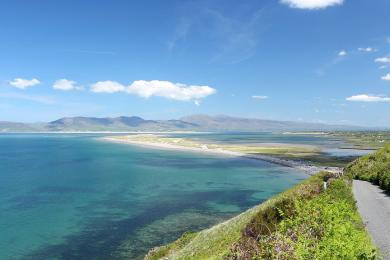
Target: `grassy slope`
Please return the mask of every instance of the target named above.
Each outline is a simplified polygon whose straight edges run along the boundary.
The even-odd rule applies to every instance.
[[[227,221],[197,233],[186,233],[178,240],[170,244],[155,249],[150,252],[146,259],[159,259],[163,257],[168,257],[174,259],[201,259],[212,258],[219,259],[224,255],[229,252],[229,246],[240,238],[242,230],[250,220],[263,206],[263,205],[253,208]]]
[[[359,215],[356,210],[354,201],[348,181],[341,179],[335,179],[331,181],[327,190],[308,198],[300,199],[295,199],[286,202],[287,207],[281,207],[276,209],[277,213],[277,218],[281,220],[273,226],[274,230],[259,232],[252,234],[243,236],[244,245],[234,248],[229,258],[240,258],[247,259],[251,258],[270,259],[376,259],[376,250],[365,230]],[[248,252],[248,244],[253,245]],[[249,226],[257,227],[253,224]]]
[[[381,188],[390,192],[390,143],[373,154],[364,156],[353,162],[348,165],[345,169],[345,173],[355,179],[359,179],[369,181],[379,185]]]
[[[232,219],[206,230],[196,233],[188,233],[178,240],[168,245],[152,250],[145,259],[219,259],[223,258],[232,259],[264,258],[293,259],[320,259],[357,259],[375,259],[376,252],[356,210],[349,181],[344,179],[332,179],[329,183],[329,189],[323,190],[323,179],[329,176],[325,173],[321,173],[311,177],[302,183],[287,191],[276,196],[264,203],[247,211]]]

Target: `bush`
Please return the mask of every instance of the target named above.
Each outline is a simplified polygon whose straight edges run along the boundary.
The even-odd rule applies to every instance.
[[[342,180],[333,180],[328,190],[319,196],[309,201],[296,201],[296,215],[288,218],[280,223],[276,236],[280,239],[271,242],[272,253],[279,254],[278,248],[272,247],[272,244],[284,244],[289,243],[290,252],[287,259],[374,259],[376,256],[375,249],[371,244],[362,224],[359,216],[356,212],[354,201],[349,185]],[[264,238],[265,245],[270,239]]]
[[[230,254],[225,258],[234,259],[363,259],[377,259],[376,250],[367,234],[356,209],[350,183],[348,180],[331,178],[323,173],[312,178],[280,197],[273,206],[261,212],[252,220],[244,231],[241,240],[233,246]],[[323,179],[328,179],[328,190],[321,190]]]
[[[361,157],[348,165],[347,166],[344,171],[345,174],[354,179],[369,181],[379,186],[383,189],[390,192],[390,144],[384,147],[373,154]]]

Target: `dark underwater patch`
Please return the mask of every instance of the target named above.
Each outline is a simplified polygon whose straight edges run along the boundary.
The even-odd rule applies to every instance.
[[[107,216],[92,218],[81,232],[65,237],[65,242],[57,245],[48,245],[37,250],[25,256],[24,259],[122,259],[117,254],[119,246],[126,241],[137,240],[136,232],[152,223],[165,217],[189,210],[212,216],[218,215],[218,212],[210,212],[210,210],[206,205],[207,202],[226,203],[239,206],[240,210],[253,206],[253,202],[250,198],[252,194],[259,191],[253,190],[225,190],[223,191],[191,192],[176,194],[178,193],[165,194],[156,198],[154,203],[145,206],[142,212],[136,216],[118,220],[106,220]],[[139,246],[126,254],[133,259],[141,259],[151,247],[174,240],[183,233],[189,230],[182,230],[170,235],[168,230],[169,237],[164,237],[148,247]],[[189,223],[188,228],[200,230],[216,223]],[[231,215],[221,213],[220,216],[227,217]]]

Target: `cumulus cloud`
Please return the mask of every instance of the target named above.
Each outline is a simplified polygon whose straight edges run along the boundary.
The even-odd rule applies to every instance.
[[[358,48],[358,51],[363,52],[373,52],[378,51],[374,48],[370,47],[365,47],[367,48]]]
[[[322,9],[328,7],[337,5],[341,5],[344,1],[345,0],[281,0],[280,2],[287,5],[292,8],[307,9]]]
[[[158,96],[170,99],[184,101],[194,100],[198,100],[204,98],[208,96],[216,93],[215,89],[208,86],[187,85],[179,83],[173,83],[169,81],[163,81],[155,80],[149,81],[139,80],[133,82],[127,89],[128,93],[134,94],[144,98],[148,98],[154,96]]]
[[[130,85],[126,86],[114,81],[101,81],[96,83],[91,86],[91,91],[98,93],[110,93],[121,92],[125,93],[132,94],[145,98],[149,98],[155,96],[163,97],[169,99],[181,101],[194,101],[196,105],[199,105],[201,99],[216,93],[216,91],[214,88],[207,86],[189,85],[178,83],[173,83],[169,81],[151,80],[153,81],[137,80]]]
[[[252,98],[254,99],[261,100],[268,99],[268,96],[260,95],[253,95]]]
[[[362,102],[390,102],[390,97],[388,97],[376,95],[360,94],[361,95],[356,95],[349,97],[346,98],[347,101]]]
[[[348,53],[344,50],[341,50],[338,54],[338,56],[346,56],[347,54]]]
[[[381,77],[381,79],[386,81],[390,81],[390,73],[387,73],[387,74]]]
[[[92,85],[90,90],[93,92],[98,93],[107,93],[124,92],[126,89],[127,88],[123,85],[117,82],[108,80],[109,81],[101,81],[97,82]]]
[[[56,81],[55,81],[53,85],[53,89],[61,90],[64,91],[77,90],[81,90],[82,88],[81,86],[77,86],[77,83],[74,81],[66,79],[60,79]]]
[[[380,57],[375,59],[375,62],[380,63],[390,63],[390,56],[383,56],[385,57]]]
[[[21,89],[23,89],[34,86],[40,84],[40,81],[38,79],[34,78],[29,80],[29,79],[16,78],[12,81],[9,81],[9,84],[14,87]]]

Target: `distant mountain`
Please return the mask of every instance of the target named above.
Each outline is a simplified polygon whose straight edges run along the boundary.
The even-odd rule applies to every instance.
[[[106,118],[84,117],[72,117],[62,118],[48,123],[46,128],[53,131],[76,130],[74,131],[91,130],[95,131],[100,130],[102,131],[107,130],[126,130],[129,128],[137,128],[155,124],[155,121],[149,120],[145,120],[139,117],[134,116],[132,117],[124,117]]]
[[[217,131],[294,131],[319,131],[340,130],[363,129],[355,126],[335,125],[331,125],[316,123],[299,122],[287,121],[265,120],[261,119],[245,118],[234,117],[223,115],[212,116],[202,115],[193,115],[181,118],[181,120],[187,122],[199,125],[201,128],[206,129]]]
[[[34,124],[0,121],[0,131],[5,132],[28,132],[37,131],[35,132],[48,131],[52,132],[61,131],[155,131],[247,131],[251,132],[258,131],[319,131],[342,130],[357,130],[362,128],[350,126],[336,125],[330,125],[313,123],[282,121],[256,119],[233,117],[222,115],[215,116],[201,115],[192,115],[176,120],[146,120],[140,117],[135,116],[107,117],[102,118],[94,117],[67,117],[46,123],[34,123]]]

